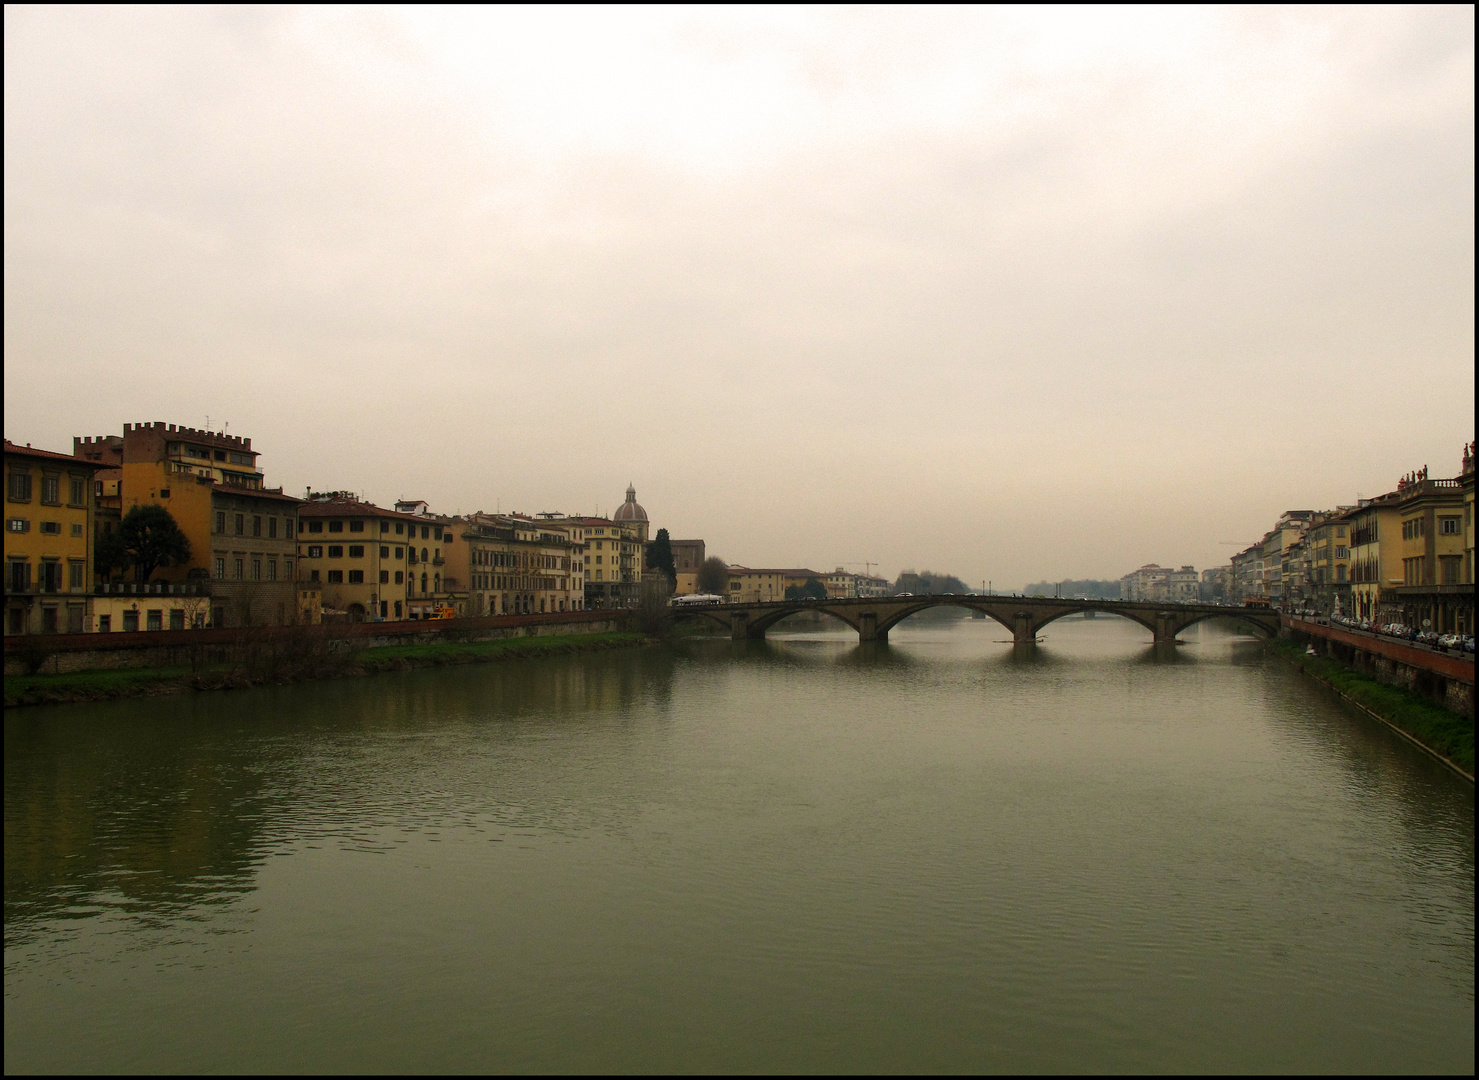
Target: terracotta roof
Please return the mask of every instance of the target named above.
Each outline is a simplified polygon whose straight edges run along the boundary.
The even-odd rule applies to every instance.
[[[300,501],[299,517],[378,517],[429,525],[433,524],[440,525],[445,524],[438,521],[430,521],[426,517],[389,510],[358,500],[318,500]]]
[[[51,461],[64,462],[70,465],[96,469],[106,468],[111,466],[96,462],[92,462],[66,454],[37,449],[28,446],[21,446],[7,439],[4,443],[4,454],[9,455],[16,455]]]

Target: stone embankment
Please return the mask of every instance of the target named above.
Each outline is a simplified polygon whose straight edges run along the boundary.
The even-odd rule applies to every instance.
[[[1386,685],[1400,687],[1472,720],[1475,715],[1475,661],[1473,655],[1456,654],[1376,634],[1285,615],[1282,619],[1285,637],[1314,649],[1317,655],[1327,656]]]
[[[391,646],[492,641],[503,638],[557,635],[589,635],[625,630],[630,614],[624,611],[582,611],[545,614],[498,616],[440,620],[221,629],[122,632],[95,634],[6,636],[3,643],[6,676],[34,673],[54,674],[140,668],[199,668],[238,662],[270,651],[330,655]]]

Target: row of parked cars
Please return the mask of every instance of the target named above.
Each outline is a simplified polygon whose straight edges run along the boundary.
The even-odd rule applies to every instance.
[[[1475,653],[1475,638],[1470,635],[1446,634],[1410,627],[1398,622],[1381,623],[1339,615],[1332,615],[1328,620],[1332,624],[1410,641],[1449,651],[1466,653],[1471,655]],[[1314,612],[1302,612],[1309,615],[1314,616]]]

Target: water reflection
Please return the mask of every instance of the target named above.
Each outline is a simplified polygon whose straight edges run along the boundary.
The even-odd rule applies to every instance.
[[[406,812],[426,794],[399,801],[395,794],[417,753],[404,744],[390,759],[364,755],[365,740],[444,735],[450,725],[550,725],[641,708],[659,716],[670,707],[675,656],[664,649],[644,649],[380,676],[279,688],[16,711],[5,718],[5,894],[7,947],[18,945],[51,920],[83,919],[111,911],[157,921],[228,904],[254,887],[254,874],[269,855],[303,839],[340,839],[363,846],[388,823],[414,831],[423,823],[460,820],[447,804]]]

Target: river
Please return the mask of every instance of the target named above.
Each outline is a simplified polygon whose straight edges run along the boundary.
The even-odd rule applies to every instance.
[[[859,647],[850,633],[796,633],[741,647],[722,640],[249,690],[11,711],[5,721],[5,1071],[1474,1071],[1474,789],[1246,638],[1204,629],[1167,655],[1130,622],[1103,617],[1053,623],[1033,656],[1016,656],[993,621],[902,625],[885,647]]]

